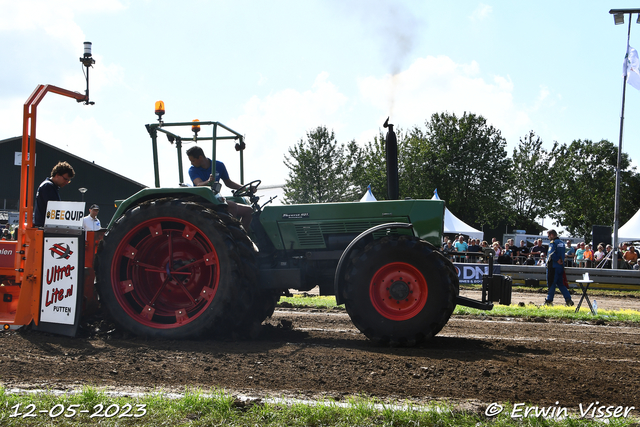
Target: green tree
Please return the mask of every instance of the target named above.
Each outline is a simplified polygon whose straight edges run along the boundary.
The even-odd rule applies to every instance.
[[[337,142],[333,131],[329,132],[326,127],[320,126],[308,132],[306,141],[301,139],[293,148],[289,148],[289,156],[285,156],[284,164],[290,169],[289,176],[284,185],[285,203],[318,203],[354,200],[357,191],[353,183],[353,177],[362,167],[362,153],[354,140],[346,146]]]
[[[386,151],[386,135],[381,132],[373,140],[368,142],[362,150],[362,166],[361,173],[354,174],[354,184],[362,196],[366,190],[367,186],[370,185],[374,196],[379,200],[387,200],[387,188]],[[403,133],[401,129],[395,130],[398,141],[398,161],[400,188],[400,198],[404,197],[403,184],[404,184],[402,159],[404,150]]]
[[[367,160],[365,151],[359,147],[355,140],[351,140],[346,146],[345,158],[348,163],[347,168],[347,175],[348,187],[346,191],[345,200],[348,201],[353,201],[358,200],[363,196],[368,184],[363,183],[361,177],[366,176],[366,162]]]
[[[426,124],[424,148],[420,148],[418,162],[422,167],[425,178],[423,182],[430,183],[437,187],[439,196],[446,201],[449,209],[464,222],[477,226],[485,224],[493,225],[510,212],[504,198],[510,167],[510,162],[507,156],[506,143],[499,130],[489,125],[484,117],[465,112],[462,117],[447,113],[434,114]],[[427,188],[415,188],[415,192],[425,192]],[[416,174],[421,169],[416,168]]]
[[[364,193],[370,184],[372,192],[376,199],[381,200],[386,199],[387,191],[387,179],[385,157],[385,143],[384,136],[375,136],[373,142],[369,141],[361,151],[361,167],[358,173],[354,173],[354,186],[359,193],[361,198]]]
[[[589,238],[593,225],[613,225],[615,189],[615,174],[617,162],[617,147],[606,139],[595,143],[590,140],[577,140],[568,145],[555,145],[552,154],[555,161],[547,176],[557,189],[557,199],[555,209],[549,215],[561,224],[573,235]],[[627,154],[623,152],[621,164],[621,194],[636,194],[638,182],[635,176],[635,169],[630,167],[630,160]],[[621,214],[621,226],[624,219]],[[625,213],[630,210],[625,206]]]
[[[433,196],[434,190],[438,185],[438,181],[431,166],[433,162],[433,152],[430,141],[423,130],[417,127],[415,127],[408,132],[406,136],[402,135],[399,139],[400,191],[401,197],[410,197],[418,199],[429,199]]]
[[[636,173],[634,168],[630,171],[624,171],[621,175],[620,213],[619,214],[619,226],[623,226],[638,210],[640,207],[640,174]]]
[[[546,179],[551,162],[551,154],[542,147],[543,141],[531,130],[524,138],[520,138],[519,145],[514,149],[511,159],[512,165],[511,178],[508,179],[507,200],[508,205],[513,209],[513,224],[516,229],[534,230],[536,218],[543,217],[548,214],[550,205],[556,200],[555,189],[550,180]]]
[[[454,214],[467,223],[475,225],[489,224],[505,217],[507,207],[502,200],[510,165],[505,148],[506,143],[498,130],[488,125],[483,117],[466,113],[460,119],[454,114],[442,113],[432,115],[431,120],[426,122],[426,129],[415,127],[407,132],[397,129],[400,199],[407,197],[429,199],[437,187],[440,196]],[[385,136],[381,133],[364,148],[365,170],[361,183],[370,183],[377,199],[386,199],[386,191]]]

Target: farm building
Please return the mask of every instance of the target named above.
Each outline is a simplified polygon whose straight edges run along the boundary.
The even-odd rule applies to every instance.
[[[86,205],[85,214],[88,213],[88,207],[93,204],[97,204],[101,207],[99,216],[103,226],[106,226],[116,210],[114,200],[124,199],[146,187],[142,184],[44,142],[36,139],[36,164],[34,192],[42,181],[49,176],[53,167],[58,161],[67,161],[73,166],[76,175],[70,184],[60,190],[61,199],[65,201],[84,201]],[[6,223],[10,212],[17,212],[19,208],[20,180],[21,176],[21,152],[22,136],[0,140],[0,170],[3,176],[3,184],[0,188],[0,217],[0,223]],[[86,189],[83,194],[79,189]]]

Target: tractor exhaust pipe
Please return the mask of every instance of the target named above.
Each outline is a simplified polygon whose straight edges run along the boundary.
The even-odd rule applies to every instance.
[[[386,151],[387,184],[387,195],[388,200],[395,200],[399,199],[398,159],[397,138],[393,128],[394,125],[388,123],[389,119],[388,117],[383,126],[388,129],[385,145]]]

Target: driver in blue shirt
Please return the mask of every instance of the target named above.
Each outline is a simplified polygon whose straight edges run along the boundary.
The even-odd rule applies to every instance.
[[[205,156],[201,147],[195,146],[188,149],[186,153],[192,165],[188,172],[194,186],[210,186],[212,182],[217,182],[221,179],[228,188],[233,189],[238,189],[243,186],[231,180],[230,179],[226,168],[223,162],[216,161],[215,179],[212,173],[212,161]],[[253,209],[249,206],[226,200],[229,207],[229,213],[235,217],[240,219],[246,231],[248,232],[252,217]]]

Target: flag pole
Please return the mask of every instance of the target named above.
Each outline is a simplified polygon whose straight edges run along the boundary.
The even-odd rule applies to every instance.
[[[630,35],[631,23],[633,14],[629,13],[629,20],[627,40],[627,46],[625,58],[625,64],[623,80],[622,102],[620,122],[619,141],[617,159],[614,206],[614,232],[613,236],[614,254],[617,255],[612,257],[612,269],[616,269],[618,258],[617,256],[619,247],[618,242],[619,215],[620,205],[620,191],[621,169],[622,146],[623,136],[624,114],[626,93],[627,75],[628,77],[627,62],[629,53]]]

